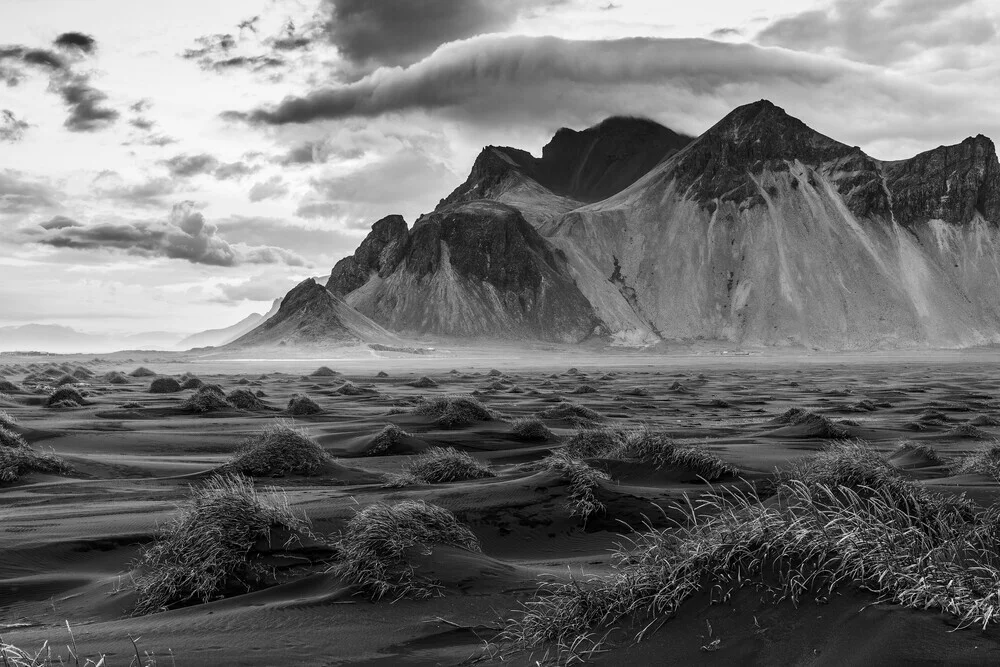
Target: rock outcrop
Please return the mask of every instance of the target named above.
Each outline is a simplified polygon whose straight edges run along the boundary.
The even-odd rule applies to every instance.
[[[393,253],[378,253],[342,260],[332,272],[328,287],[332,291],[346,294],[347,303],[387,328],[401,333],[515,339],[534,339],[578,342],[600,332],[600,322],[568,274],[564,257],[550,246],[515,208],[502,203],[482,200],[446,206],[420,218],[408,233],[394,237]],[[373,249],[382,230],[374,229],[362,246]],[[366,283],[353,289],[361,271],[367,272]]]

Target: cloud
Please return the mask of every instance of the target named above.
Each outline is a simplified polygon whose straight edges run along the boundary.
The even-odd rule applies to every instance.
[[[68,50],[76,50],[86,54],[92,54],[96,48],[96,40],[91,36],[78,32],[66,32],[58,36],[54,41],[54,45],[60,48]]]
[[[389,0],[324,0],[328,15],[326,29],[330,40],[347,60],[359,65],[409,65],[428,55],[442,44],[490,32],[498,32],[511,26],[523,12],[564,4],[559,0]]]
[[[176,183],[170,178],[158,176],[139,182],[127,182],[116,172],[104,171],[93,179],[94,194],[102,198],[126,202],[136,206],[145,207],[164,207],[164,197],[173,193],[176,189]]]
[[[233,179],[240,180],[259,171],[261,167],[242,161],[221,164],[214,170],[213,174],[217,180],[228,180]]]
[[[60,203],[58,195],[55,189],[46,183],[36,180],[31,180],[22,172],[10,169],[1,169],[0,174],[0,212],[7,213],[28,213],[43,209],[58,207]]]
[[[289,186],[280,175],[275,175],[264,181],[255,183],[251,188],[248,195],[250,202],[256,202],[283,197],[289,192]]]
[[[23,138],[24,132],[31,125],[22,119],[18,119],[12,111],[3,108],[0,112],[0,142],[5,142],[14,143],[19,141]]]
[[[83,225],[75,220],[58,214],[48,221],[40,224],[41,227],[46,230],[63,229],[73,227],[79,227]]]
[[[236,284],[223,284],[219,286],[223,296],[219,301],[226,303],[235,303],[245,301],[271,301],[286,294],[302,280],[301,276],[290,277],[286,276],[276,276],[265,274],[258,274],[251,277],[246,280]]]
[[[974,49],[997,39],[997,27],[986,6],[977,0],[835,0],[830,8],[805,11],[794,16],[774,21],[762,30],[756,38],[760,43],[807,51],[831,52],[856,61],[880,64],[892,64],[917,58],[927,59],[933,51],[947,60],[955,50]]]
[[[307,140],[292,146],[285,154],[277,157],[274,162],[283,165],[322,164],[327,162],[332,156],[345,160],[362,158],[365,153],[365,149],[354,146],[342,146],[336,145],[328,139]]]
[[[218,235],[216,227],[206,222],[202,214],[194,208],[193,202],[187,201],[174,206],[167,221],[108,222],[90,225],[43,226],[43,236],[34,239],[35,243],[60,248],[83,250],[115,250],[142,257],[159,257],[185,260],[191,263],[227,267],[243,264],[271,264],[280,263],[292,266],[303,266],[307,263],[298,255],[282,248],[229,243]]]
[[[300,202],[296,215],[303,218],[340,218],[350,228],[367,228],[376,220],[390,213],[400,213],[411,219],[433,208],[441,197],[460,183],[461,179],[444,165],[419,150],[409,149],[396,152],[381,159],[353,169],[349,173],[323,175],[312,180],[312,193]]]
[[[320,255],[338,252],[352,252],[361,240],[357,234],[349,234],[326,225],[320,227],[308,226],[279,218],[235,215],[217,221],[218,232],[230,240],[258,246],[279,246],[312,258]]]
[[[203,153],[195,155],[180,154],[161,161],[167,168],[172,176],[180,178],[187,178],[202,174],[207,174],[213,172],[220,164],[218,159],[211,155]]]
[[[733,37],[739,37],[743,35],[743,31],[738,28],[728,27],[724,27],[713,30],[709,35],[714,39],[723,39]]]
[[[59,93],[71,111],[63,125],[71,131],[78,132],[90,132],[100,130],[108,127],[116,121],[120,115],[118,111],[106,105],[107,95],[89,84],[89,76],[81,75],[72,75],[59,82],[57,86]]]
[[[892,138],[917,138],[924,142],[954,142],[971,133],[1000,130],[1000,123],[991,111],[998,100],[995,92],[923,84],[919,79],[903,79],[875,67],[824,56],[748,44],[696,39],[633,38],[614,40],[567,40],[553,37],[485,36],[445,45],[424,60],[405,68],[383,68],[355,82],[319,89],[300,97],[286,97],[281,103],[244,112],[226,112],[223,117],[263,125],[282,125],[410,113],[432,114],[437,122],[450,119],[477,128],[542,127],[551,132],[561,125],[591,124],[613,114],[648,115],[676,130],[697,135],[737,105],[767,97],[824,132],[853,143]]]

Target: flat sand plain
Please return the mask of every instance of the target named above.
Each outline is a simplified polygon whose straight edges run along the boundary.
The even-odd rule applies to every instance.
[[[566,401],[598,411],[608,425],[647,426],[714,453],[740,471],[715,486],[758,482],[825,447],[830,435],[814,424],[780,425],[773,420],[791,408],[802,408],[833,421],[847,437],[865,439],[880,451],[893,452],[901,440],[932,446],[946,461],[982,448],[1000,432],[1000,362],[996,354],[910,354],[890,356],[572,356],[537,352],[416,357],[407,355],[308,359],[209,359],[178,355],[1,358],[0,373],[20,389],[0,396],[0,407],[18,422],[14,429],[34,448],[61,456],[73,469],[64,475],[31,474],[0,488],[0,633],[4,641],[28,649],[69,644],[68,620],[79,655],[125,666],[135,657],[131,637],[161,665],[435,665],[477,660],[501,621],[535,592],[539,581],[597,576],[611,568],[611,551],[648,523],[663,528],[684,517],[679,507],[709,490],[708,483],[682,470],[660,471],[641,466],[611,465],[598,493],[605,509],[583,522],[566,508],[567,482],[527,467],[559,448],[578,431],[578,423],[543,418],[554,438],[528,443],[513,435],[511,422]],[[449,509],[482,541],[482,555],[443,547],[418,557],[420,571],[440,581],[439,597],[371,602],[328,571],[331,554],[313,547],[270,553],[275,579],[262,589],[144,616],[131,616],[136,598],[129,585],[132,563],[197,484],[230,459],[245,438],[276,418],[292,420],[351,472],[258,479],[258,486],[279,486],[319,536],[335,536],[361,507],[382,500],[420,499]],[[592,664],[996,664],[1000,659],[1000,635],[995,628],[953,631],[955,622],[942,614],[877,603],[862,590],[847,588],[830,600],[772,604],[746,589],[722,605],[697,595],[641,643],[613,641],[591,659]],[[162,376],[195,375],[207,383],[259,392],[268,409],[190,414],[179,408],[192,391],[150,394],[150,377],[128,377],[128,384],[109,384],[100,378],[112,369],[128,373],[142,365]],[[496,478],[385,489],[382,476],[401,471],[414,455],[432,446],[453,446],[492,466]],[[998,481],[984,474],[956,474],[950,466],[903,462],[903,474],[943,493],[967,495],[985,506],[1000,498]],[[426,416],[406,412],[422,397],[473,393],[504,418],[446,430]],[[45,388],[24,380],[60,363],[95,374],[78,385],[88,404],[72,408],[44,408]],[[374,437],[390,422],[411,434],[402,447],[380,456],[364,456]],[[308,394],[323,412],[292,418],[283,413],[291,395]],[[428,389],[408,386],[423,375],[437,383]],[[337,392],[348,381],[364,391],[356,396]],[[319,365],[333,368],[337,376],[309,376]],[[537,656],[510,656],[511,664],[533,664]]]

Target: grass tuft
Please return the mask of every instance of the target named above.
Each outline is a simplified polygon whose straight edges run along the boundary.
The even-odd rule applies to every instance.
[[[410,434],[398,426],[390,423],[385,426],[373,439],[370,447],[363,453],[367,456],[378,456],[387,452],[396,445],[404,438],[411,437]]]
[[[459,428],[479,422],[496,420],[500,418],[499,413],[485,406],[473,396],[449,396],[437,397],[431,400],[422,402],[412,409],[412,413],[419,415],[433,417],[436,424],[442,428]]]
[[[157,394],[174,393],[181,391],[182,387],[178,381],[170,377],[159,377],[151,382],[149,389],[149,393]]]
[[[535,442],[542,442],[551,440],[556,437],[549,428],[540,420],[536,418],[520,418],[514,420],[512,424],[512,432],[519,440]]]
[[[200,413],[206,413],[220,411],[232,410],[233,406],[227,401],[221,388],[216,385],[203,385],[191,396],[180,405],[181,409],[189,412]]]
[[[325,465],[330,461],[329,457],[320,445],[307,436],[305,432],[284,421],[279,420],[263,427],[255,434],[246,439],[233,458],[224,466],[224,470],[235,472],[254,477],[277,477],[289,474],[309,476],[321,472]]]
[[[86,402],[81,394],[76,388],[68,387],[62,387],[54,391],[46,400],[46,406],[51,407],[75,407],[85,405]]]
[[[295,394],[289,400],[286,412],[291,415],[299,416],[312,415],[318,414],[322,412],[322,408],[312,399],[306,395],[302,394]]]
[[[453,546],[480,553],[481,548],[477,537],[447,509],[420,501],[407,500],[395,504],[377,503],[363,508],[349,522],[338,544],[342,559],[334,568],[334,572],[359,588],[360,592],[375,601],[387,596],[395,599],[406,597],[426,598],[440,592],[439,583],[419,574],[408,561],[408,554],[415,549],[429,551],[436,545]]]
[[[258,493],[250,479],[237,475],[213,477],[194,490],[177,515],[163,529],[154,544],[142,552],[135,564],[137,572],[133,577],[137,593],[136,616],[220,598],[233,589],[252,590],[266,582],[269,568],[254,555],[254,546],[260,539],[268,539],[273,528],[284,529],[296,534],[307,530],[307,523],[293,514],[285,497],[275,491]]]
[[[556,473],[568,481],[569,485],[569,492],[566,505],[572,516],[578,516],[585,522],[594,513],[604,511],[605,507],[596,496],[595,491],[600,480],[608,480],[609,476],[605,473],[589,466],[586,462],[572,457],[564,450],[558,450],[540,462],[541,468]]]
[[[157,375],[155,372],[145,367],[140,366],[134,370],[129,374],[132,377],[138,378],[145,377],[153,377]]]
[[[317,369],[311,373],[309,377],[332,377],[341,374],[326,366],[322,366]]]
[[[260,411],[268,409],[268,406],[255,395],[252,391],[242,388],[238,388],[227,395],[226,400],[232,405],[238,409],[248,411]]]
[[[491,469],[467,453],[448,447],[433,447],[418,455],[406,466],[405,475],[419,482],[430,484],[435,484],[495,477],[496,475]]]

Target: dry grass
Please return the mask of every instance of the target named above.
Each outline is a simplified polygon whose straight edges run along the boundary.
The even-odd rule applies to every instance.
[[[226,400],[232,405],[240,410],[251,411],[260,411],[267,410],[268,406],[262,401],[250,390],[240,388],[233,391],[227,395]]]
[[[234,407],[227,401],[222,389],[216,385],[203,385],[197,389],[193,395],[180,404],[181,409],[188,412],[201,413],[206,413],[220,411],[232,410]]]
[[[946,462],[937,450],[927,445],[915,443],[908,441],[903,441],[898,444],[896,451],[898,453],[912,453],[917,455],[931,465],[944,465]]]
[[[604,421],[604,417],[599,413],[587,407],[567,402],[560,402],[560,403],[537,413],[536,416],[543,419],[558,420],[563,420],[568,421],[581,428],[586,428],[595,426]]]
[[[954,472],[961,474],[984,474],[1000,481],[1000,441],[995,440],[990,444],[975,451],[961,458],[954,467]]]
[[[323,410],[315,401],[306,395],[302,394],[295,394],[289,400],[286,412],[291,415],[298,416],[313,415],[321,413]]]
[[[64,654],[52,643],[46,640],[40,648],[33,652],[6,642],[0,636],[0,657],[3,667],[50,667],[74,665],[78,667],[107,667],[106,656],[100,653],[93,658],[81,656],[70,624],[66,620],[66,628],[71,641],[65,645],[66,653]],[[157,655],[146,650],[140,656],[138,645],[139,638],[131,639],[135,650],[135,658],[130,659],[129,665],[137,667],[157,667]],[[172,657],[172,651],[167,654]]]
[[[215,476],[193,491],[178,513],[162,530],[155,543],[143,551],[135,564],[134,584],[138,594],[135,615],[143,615],[190,604],[207,602],[224,596],[230,590],[252,590],[267,581],[268,568],[254,557],[253,546],[261,539],[268,539],[273,528],[287,529],[294,535],[308,529],[306,522],[293,514],[285,497],[273,489],[260,494],[246,476]]]
[[[14,383],[7,380],[0,380],[0,392],[12,392],[16,393],[21,391],[20,387]]]
[[[596,496],[595,491],[600,480],[608,480],[609,476],[604,472],[594,469],[585,462],[572,457],[564,450],[559,450],[539,462],[542,469],[554,472],[568,481],[569,485],[569,492],[566,505],[572,516],[578,516],[585,522],[594,513],[604,511],[605,507]]]
[[[149,393],[161,394],[168,393],[175,393],[181,391],[182,387],[180,383],[173,378],[167,377],[159,377],[152,381],[149,388]]]
[[[496,420],[500,418],[500,414],[484,405],[474,397],[470,396],[449,395],[422,402],[412,409],[412,414],[433,417],[436,424],[442,428],[459,428],[479,422]]]
[[[130,383],[128,379],[121,371],[111,371],[102,376],[105,383],[121,385]]]
[[[17,425],[17,419],[12,416],[8,412],[0,410],[0,428],[8,429],[12,428]]]
[[[292,424],[279,420],[262,427],[257,433],[245,440],[233,458],[222,469],[255,477],[269,476],[274,477],[290,474],[310,476],[321,472],[330,461],[329,457],[321,446]]]
[[[360,592],[375,601],[387,596],[395,599],[406,597],[426,598],[441,591],[438,583],[419,574],[408,561],[408,555],[414,548],[428,552],[436,545],[449,545],[475,552],[482,551],[476,536],[449,511],[441,507],[419,501],[406,500],[395,504],[377,503],[363,508],[349,522],[338,544],[341,560],[334,568],[335,573],[359,588]]]
[[[145,377],[155,377],[157,373],[145,367],[140,366],[128,374],[132,377],[138,378]]]
[[[519,418],[512,421],[512,432],[519,440],[535,442],[542,442],[554,439],[555,437],[551,430],[540,420],[536,418]]]
[[[387,424],[373,439],[370,447],[363,453],[367,456],[378,456],[383,454],[388,451],[397,444],[404,438],[411,437],[406,431],[394,424]]]
[[[777,503],[732,489],[691,502],[687,528],[647,531],[616,555],[615,573],[582,582],[547,584],[509,622],[494,650],[541,650],[562,664],[583,660],[600,646],[599,633],[626,618],[653,617],[636,636],[641,640],[657,618],[666,619],[675,614],[683,602],[699,591],[711,592],[713,603],[726,602],[734,592],[749,586],[765,592],[774,603],[786,600],[796,603],[830,596],[843,586],[862,587],[879,599],[915,609],[937,610],[957,618],[960,627],[986,626],[1000,617],[1000,561],[996,547],[1000,537],[1000,508],[977,509],[967,501],[943,498],[908,482],[887,484],[881,463],[866,455],[858,466],[847,469],[843,458],[828,453],[818,465],[804,467],[809,479],[790,477],[776,481]],[[835,477],[841,465],[843,478],[856,483],[866,479],[875,486],[826,485],[816,480]]]
[[[435,484],[495,477],[496,475],[491,469],[467,453],[448,447],[433,447],[413,458],[406,467],[404,474],[415,481],[430,484]]]
[[[184,379],[181,385],[181,389],[198,389],[202,387],[205,383],[199,378],[192,376]]]
[[[81,394],[76,388],[68,387],[62,387],[56,390],[46,399],[46,407],[75,407],[85,405],[86,402]]]
[[[0,428],[0,484],[7,484],[16,482],[23,476],[31,473],[54,474],[63,474],[70,471],[70,467],[59,458],[52,454],[39,452],[25,442],[20,435],[4,428]]]
[[[679,446],[665,434],[643,428],[618,429],[614,427],[579,431],[567,445],[566,450],[572,457],[607,459],[647,465],[657,470],[671,468],[689,471],[709,481],[737,474],[737,469],[706,449],[690,446]]]
[[[412,382],[407,383],[407,385],[412,387],[419,388],[430,388],[437,387],[438,383],[432,379],[426,376],[422,376],[421,378]]]
[[[317,369],[311,373],[309,377],[332,377],[341,374],[326,366],[322,366]]]

